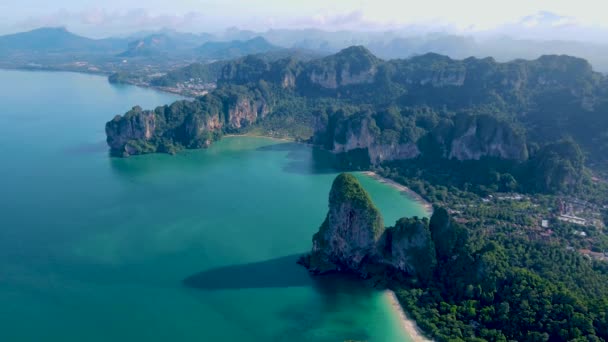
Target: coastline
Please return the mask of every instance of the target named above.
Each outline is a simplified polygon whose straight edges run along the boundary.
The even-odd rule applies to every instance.
[[[388,301],[391,307],[394,312],[399,318],[401,325],[407,334],[413,342],[430,342],[433,340],[430,340],[424,336],[413,320],[408,317],[398,300],[396,295],[394,291],[390,290],[385,290],[384,294]]]
[[[300,143],[295,140],[295,139],[288,138],[284,138],[269,136],[246,133],[244,134],[227,134],[222,136],[222,138],[241,137],[246,137],[263,138],[267,138],[275,140],[283,141],[288,142],[293,142]]]
[[[383,177],[372,171],[363,171],[362,173],[407,194],[423,206],[429,218],[433,212],[433,206],[421,196],[409,188],[390,179]],[[38,68],[16,67],[10,67],[0,66],[0,70],[11,70],[37,72],[70,72],[104,77],[107,79],[110,74],[102,71],[78,70],[73,70],[57,68]],[[187,100],[194,100],[195,98],[179,92],[172,91],[163,87],[158,87],[149,85],[130,83],[128,82],[123,84],[132,86],[180,96]],[[307,144],[291,138],[283,138],[257,134],[246,133],[244,134],[227,134],[222,137],[236,137],[241,136],[267,138],[280,141],[302,143]]]
[[[390,179],[381,176],[373,171],[364,171],[362,173],[377,180],[390,186],[398,190],[403,193],[405,193],[411,197],[423,206],[429,217],[433,214],[433,207],[431,203],[427,201],[418,194],[409,188]]]
[[[26,67],[14,67],[0,66],[0,70],[13,71],[36,72],[63,72],[97,76],[104,77],[110,84],[119,85],[124,85],[142,88],[152,90],[163,93],[181,96],[184,100],[193,100],[197,97],[188,94],[176,91],[173,91],[164,87],[161,87],[143,84],[134,83],[130,82],[120,83],[115,83],[109,82],[108,77],[112,74],[105,71],[98,71],[78,70],[57,68],[47,67],[49,68]]]

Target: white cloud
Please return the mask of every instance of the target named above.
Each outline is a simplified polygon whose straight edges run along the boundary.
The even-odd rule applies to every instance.
[[[544,11],[526,16],[516,21],[498,26],[490,30],[480,33],[483,35],[507,35],[522,39],[562,40],[584,41],[602,43],[608,43],[608,27],[583,23],[578,19],[572,16],[563,16],[555,13]]]
[[[103,36],[129,33],[144,30],[157,30],[163,28],[181,29],[185,31],[194,30],[199,31],[207,27],[200,23],[213,23],[219,20],[204,15],[198,12],[189,12],[182,14],[154,14],[144,9],[134,9],[123,11],[110,11],[96,8],[77,12],[68,11],[63,9],[46,16],[30,17],[16,23],[13,27],[17,30],[26,30],[40,27],[59,26],[64,26],[73,31],[91,36]]]

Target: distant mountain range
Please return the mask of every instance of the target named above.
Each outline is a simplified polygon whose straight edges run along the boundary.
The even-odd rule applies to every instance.
[[[265,53],[282,50],[284,48],[271,44],[265,39],[261,37],[257,37],[247,40],[217,41],[198,42],[193,40],[185,40],[178,37],[173,37],[163,34],[153,34],[129,43],[128,50],[118,55],[121,57],[149,57],[172,56],[185,56],[207,60],[221,60],[238,58],[247,55]]]
[[[133,40],[129,42],[127,50],[118,55],[121,57],[141,57],[184,56],[196,55],[195,49],[205,43],[216,39],[212,34],[200,34],[184,33],[167,30],[162,30],[155,33],[142,33],[132,37]]]
[[[164,55],[170,51],[174,51],[180,47],[177,41],[163,34],[155,34],[130,42],[127,50],[119,54],[120,57],[147,57]]]
[[[209,59],[232,59],[247,55],[263,53],[284,49],[270,43],[265,39],[261,37],[255,37],[255,38],[243,41],[241,40],[236,40],[225,42],[208,42],[196,49],[197,55]]]
[[[256,37],[246,40],[217,41],[214,36],[207,34],[199,35],[165,31],[138,37],[95,39],[86,38],[72,33],[63,28],[43,28],[30,31],[0,37],[0,54],[8,55],[47,54],[87,54],[115,56],[123,58],[136,57],[144,58],[163,57],[185,57],[203,59],[231,59],[247,55],[279,51],[284,48],[272,44],[262,37]]]
[[[0,36],[0,53],[78,53],[101,54],[106,54],[121,50],[128,43],[127,39],[121,38],[92,39],[76,35],[68,31],[64,28],[41,28],[32,31],[3,36]]]
[[[216,83],[221,77],[225,66],[243,60],[253,59],[268,62],[273,62],[284,59],[288,59],[298,61],[309,61],[323,57],[324,55],[315,52],[302,49],[280,49],[262,53],[248,55],[245,57],[229,60],[221,60],[210,63],[193,63],[187,66],[169,71],[165,75],[158,77],[152,79],[150,83],[154,86],[169,87],[175,86],[179,83],[187,82],[191,80],[195,80],[199,83]]]
[[[41,28],[35,30],[0,37],[0,55],[7,56],[23,57],[42,56],[52,54],[54,58],[67,57],[67,54],[106,56],[116,58],[171,58],[184,61],[232,59],[247,55],[279,51],[284,48],[293,48],[327,55],[353,45],[363,45],[379,57],[384,59],[405,58],[432,52],[460,59],[472,56],[480,58],[491,56],[498,61],[508,61],[516,59],[534,59],[546,54],[564,54],[587,59],[597,71],[608,72],[608,45],[604,45],[574,41],[555,41],[519,40],[508,37],[493,37],[481,40],[476,38],[442,33],[418,35],[409,35],[405,32],[354,32],[348,31],[328,32],[314,29],[296,30],[271,30],[264,32],[257,32],[232,29],[220,34],[203,33],[199,34],[178,32],[164,29],[156,32],[141,32],[127,37],[99,39],[91,39],[74,34],[63,28]]]

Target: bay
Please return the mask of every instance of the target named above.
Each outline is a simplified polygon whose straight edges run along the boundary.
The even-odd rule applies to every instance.
[[[336,171],[328,167],[329,154],[308,146],[265,138],[227,137],[206,150],[189,151],[176,155],[148,155],[124,159],[110,158],[105,143],[104,122],[138,104],[148,108],[177,100],[176,96],[136,87],[111,85],[103,77],[71,73],[0,71],[0,147],[3,152],[0,174],[0,341],[177,341],[340,341],[344,340],[409,341],[383,293],[363,286],[358,280],[336,276],[311,278],[303,268],[295,264],[296,257],[310,249],[312,233],[316,232],[327,211],[327,196]],[[390,225],[402,216],[424,215],[424,208],[396,190],[363,175],[357,174]],[[182,280],[194,276],[198,281],[195,286],[186,286]]]

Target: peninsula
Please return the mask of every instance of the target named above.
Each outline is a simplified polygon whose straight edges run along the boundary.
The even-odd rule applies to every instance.
[[[584,336],[589,339],[605,336],[605,306],[599,306],[593,301],[580,298],[564,287],[519,266],[519,255],[514,255],[495,241],[472,234],[451,218],[446,209],[437,207],[430,220],[416,217],[399,219],[394,226],[385,228],[382,216],[354,175],[342,173],[334,180],[329,196],[329,212],[312,240],[312,251],[300,259],[300,263],[316,275],[338,272],[355,274],[377,286],[387,287],[395,291],[399,301],[413,316],[426,333],[440,341],[480,339],[494,341],[516,340],[521,341],[548,340],[555,338],[570,340]],[[542,261],[526,257],[530,262],[537,263]]]
[[[431,218],[402,218],[387,228],[375,205],[354,177],[342,173],[331,186],[328,215],[315,236],[311,253],[300,261],[313,273],[352,272],[374,285],[393,290],[405,310],[425,334],[438,341],[484,340],[491,341],[608,340],[608,262],[608,236],[604,229],[608,212],[608,160],[604,152],[608,147],[608,77],[594,71],[586,60],[567,56],[543,56],[535,60],[499,63],[491,58],[455,60],[434,53],[403,60],[382,60],[360,45],[327,57],[305,61],[289,58],[269,60],[252,55],[213,66],[218,86],[206,95],[149,110],[136,107],[106,123],[107,141],[113,155],[121,157],[149,153],[178,153],[184,149],[207,148],[225,135],[256,134],[305,142],[331,152],[334,169],[369,172],[415,192],[419,199],[435,205]]]

